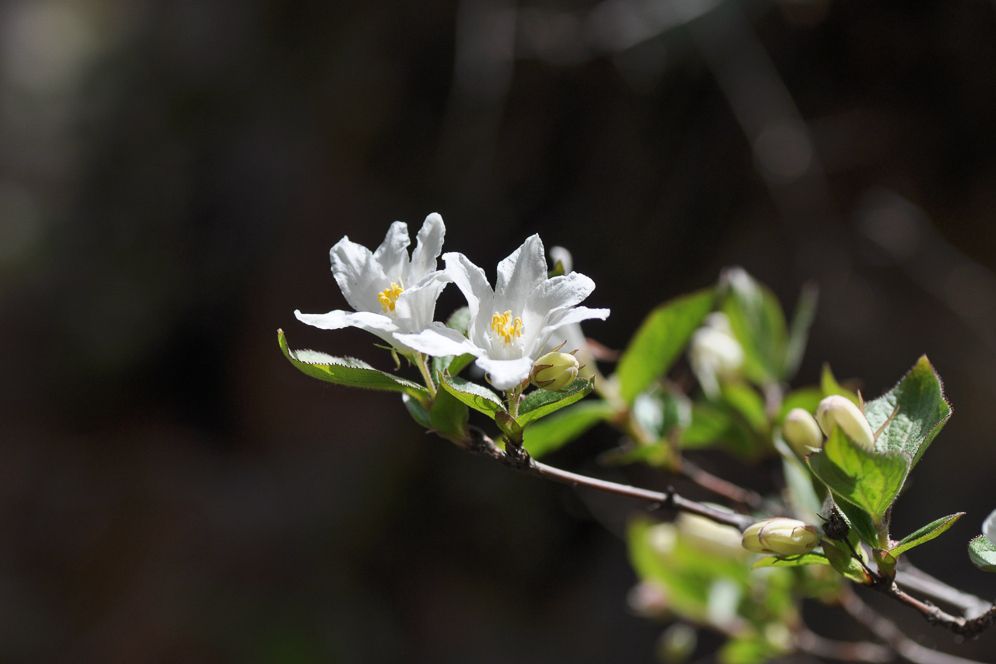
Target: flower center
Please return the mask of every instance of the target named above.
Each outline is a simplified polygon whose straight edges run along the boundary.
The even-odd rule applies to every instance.
[[[506,345],[511,344],[513,340],[522,336],[524,330],[522,318],[516,315],[513,319],[511,310],[503,313],[494,313],[491,320],[490,329],[500,336]]]
[[[401,284],[395,282],[391,282],[390,286],[377,294],[377,298],[382,308],[385,313],[394,311],[396,306],[396,302],[404,290]]]

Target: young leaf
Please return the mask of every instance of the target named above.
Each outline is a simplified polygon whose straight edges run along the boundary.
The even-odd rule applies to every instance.
[[[722,281],[729,286],[729,292],[722,309],[729,320],[732,331],[744,350],[744,373],[755,383],[762,384],[781,379],[785,375],[787,342],[787,334],[784,314],[776,297],[739,267],[725,271]]]
[[[941,380],[925,355],[917,363],[899,382],[896,386],[880,397],[866,404],[865,415],[873,431],[881,430],[876,439],[876,449],[885,452],[902,453],[912,459],[911,467],[916,465],[932,441],[949,418],[952,410],[944,395]]]
[[[909,550],[933,539],[939,536],[945,532],[959,519],[966,513],[958,512],[938,519],[928,524],[909,534],[888,550],[888,552],[891,556],[896,557]]]
[[[597,423],[611,416],[614,411],[610,404],[604,401],[598,400],[578,404],[542,420],[530,423],[524,430],[524,446],[531,456],[536,457],[551,453],[565,444],[575,439]]]
[[[402,394],[403,403],[409,413],[412,417],[419,425],[428,430],[433,428],[429,411],[424,407],[423,403],[407,394]]]
[[[824,565],[830,564],[827,558],[822,554],[814,552],[806,553],[792,556],[782,557],[768,556],[760,559],[753,563],[752,567],[755,569],[765,567],[793,567],[817,564]]]
[[[835,377],[828,363],[824,363],[821,375],[821,389],[824,397],[835,395],[843,396],[848,399],[857,406],[861,407],[861,401],[855,392],[842,386]]]
[[[323,381],[343,386],[405,393],[420,400],[427,400],[428,392],[425,387],[379,370],[358,359],[335,357],[312,350],[290,350],[282,330],[278,330],[278,344],[285,358],[304,374]]]
[[[496,412],[505,410],[504,404],[498,396],[489,389],[458,377],[442,376],[440,386],[462,403],[494,419]]]
[[[823,551],[830,565],[844,577],[861,584],[868,584],[871,580],[859,561],[855,559],[851,551],[842,543],[828,540],[824,540]]]
[[[519,425],[524,427],[529,423],[575,403],[589,394],[593,387],[593,380],[578,379],[562,391],[557,392],[537,389],[526,395],[520,404],[517,421]]]
[[[469,418],[469,412],[466,405],[454,397],[451,393],[444,389],[438,390],[429,410],[430,428],[439,435],[455,442],[461,442],[467,440],[467,425]]]
[[[990,540],[984,535],[979,535],[971,540],[968,546],[968,550],[969,556],[973,564],[980,569],[987,572],[996,572],[996,544]]]
[[[870,514],[876,523],[881,523],[886,512],[899,494],[907,475],[909,462],[902,454],[873,452],[866,450],[850,440],[839,427],[833,430],[822,451],[809,455],[807,459],[813,472],[838,498],[857,506]]]
[[[655,380],[666,373],[684,349],[693,333],[713,307],[714,295],[711,290],[698,292],[673,300],[654,309],[643,322],[621,357],[617,372],[622,397],[628,404]]]

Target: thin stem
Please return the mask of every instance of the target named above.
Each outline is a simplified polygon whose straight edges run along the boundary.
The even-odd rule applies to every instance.
[[[920,645],[908,637],[892,622],[864,603],[850,587],[844,587],[840,595],[840,602],[845,611],[893,649],[899,655],[913,664],[983,664],[979,662],[933,650]]]
[[[663,507],[698,515],[724,525],[729,525],[742,531],[755,521],[749,516],[724,511],[690,500],[679,495],[671,488],[664,492],[650,490],[600,479],[557,468],[535,460],[524,454],[520,457],[511,457],[497,447],[491,439],[478,430],[473,430],[474,436],[472,440],[471,450],[485,455],[528,474],[577,487],[584,487],[612,494],[652,503],[655,507]]]
[[[426,362],[426,356],[421,353],[417,353],[414,357],[414,361],[422,376],[431,398],[435,398],[437,390],[430,371]]]
[[[799,650],[818,657],[847,662],[885,663],[895,660],[891,649],[875,643],[865,642],[852,642],[833,640],[819,635],[807,629],[802,629],[795,634],[795,645]]]
[[[990,603],[981,598],[953,587],[916,567],[904,556],[900,560],[897,570],[896,581],[902,586],[910,589],[933,599],[957,608],[968,618],[973,618],[984,613],[989,610]]]
[[[726,498],[733,502],[752,508],[757,508],[761,506],[763,499],[759,494],[749,489],[744,488],[706,471],[683,457],[680,462],[680,473],[688,479],[703,488],[715,494]]]
[[[955,616],[926,601],[913,597],[900,588],[895,582],[875,587],[889,596],[921,613],[928,622],[942,626],[957,634],[968,637],[973,637],[986,630],[996,622],[996,604],[992,605],[989,610],[971,619]]]

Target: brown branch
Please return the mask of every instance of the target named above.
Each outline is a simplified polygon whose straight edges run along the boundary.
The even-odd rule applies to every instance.
[[[927,648],[917,643],[908,637],[892,622],[864,603],[850,587],[845,587],[840,594],[840,602],[845,611],[889,646],[902,657],[913,664],[982,664],[982,663]]]
[[[681,458],[679,472],[691,481],[714,494],[724,497],[735,503],[752,508],[757,508],[761,506],[763,500],[761,495],[749,489],[744,488],[706,471],[686,458]]]
[[[724,525],[728,525],[743,531],[755,521],[749,516],[724,511],[690,500],[679,495],[670,487],[664,492],[650,490],[591,477],[557,468],[532,459],[522,447],[508,447],[507,451],[502,451],[484,432],[471,428],[472,436],[467,447],[471,451],[491,458],[522,472],[538,477],[577,487],[583,487],[647,502],[655,506],[698,515]]]
[[[795,644],[798,650],[817,657],[847,662],[884,663],[893,661],[895,657],[891,649],[875,643],[839,641],[826,638],[806,629],[802,629],[795,634]]]
[[[956,634],[970,638],[976,636],[996,623],[996,604],[992,605],[987,611],[971,619],[960,616],[955,616],[924,600],[919,599],[910,595],[900,588],[896,582],[876,586],[876,588],[900,602],[920,612],[929,623],[943,626]]]
[[[951,586],[916,567],[910,562],[907,556],[903,556],[900,560],[897,569],[896,581],[903,587],[907,588],[927,597],[957,608],[968,618],[974,618],[984,613],[990,609],[991,604],[981,598]]]

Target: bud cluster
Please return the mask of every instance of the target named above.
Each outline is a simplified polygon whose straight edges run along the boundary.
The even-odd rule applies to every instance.
[[[823,399],[819,404],[815,417],[802,408],[794,408],[786,416],[782,426],[782,434],[785,440],[801,457],[822,447],[824,436],[830,436],[833,430],[838,427],[856,444],[867,450],[875,450],[875,437],[867,420],[860,408],[844,396],[832,395]]]

